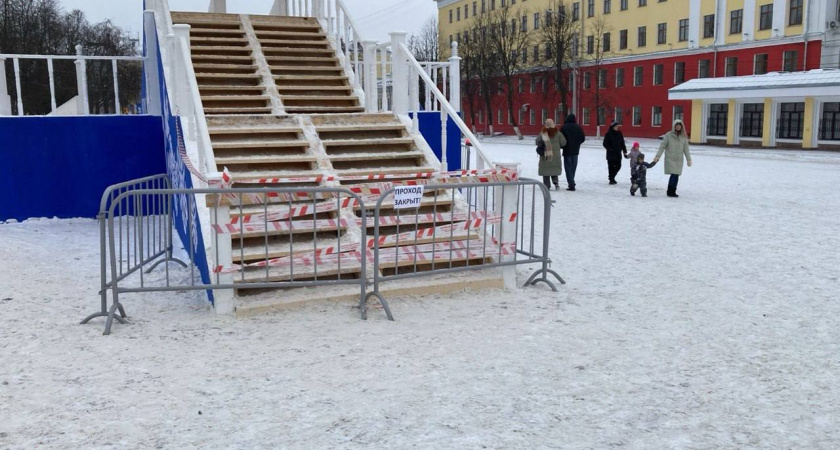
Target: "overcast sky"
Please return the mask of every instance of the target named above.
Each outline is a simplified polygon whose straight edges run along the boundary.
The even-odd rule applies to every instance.
[[[344,0],[364,39],[370,39],[382,42],[388,38],[387,33],[391,31],[399,31],[416,32],[428,18],[438,14],[435,0]],[[98,22],[109,18],[119,26],[130,29],[134,35],[141,30],[142,20],[142,0],[58,0],[65,10],[79,9],[83,11],[91,22]],[[270,10],[273,0],[227,0],[229,12],[242,13],[267,14]],[[171,10],[207,11],[209,0],[169,0]]]

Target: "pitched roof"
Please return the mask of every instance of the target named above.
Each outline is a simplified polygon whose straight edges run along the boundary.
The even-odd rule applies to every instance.
[[[838,95],[840,91],[840,69],[816,69],[805,72],[774,72],[762,75],[731,77],[693,79],[669,89],[669,99],[676,100],[685,100],[699,98],[724,97],[732,98],[756,96],[791,97],[806,95]]]

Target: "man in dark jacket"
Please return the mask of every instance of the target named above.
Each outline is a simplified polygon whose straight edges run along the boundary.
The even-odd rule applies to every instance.
[[[563,160],[566,173],[566,177],[568,185],[567,191],[575,191],[575,175],[578,159],[581,144],[585,141],[585,136],[583,130],[576,122],[576,115],[570,114],[566,119],[564,124],[561,128],[561,132],[564,136],[566,140],[566,144],[563,148]]]
[[[606,150],[606,157],[608,165],[608,170],[609,184],[613,185],[617,184],[615,177],[621,168],[622,162],[622,156],[627,157],[627,151],[625,141],[623,135],[619,129],[620,125],[617,121],[613,121],[603,140],[603,145]]]

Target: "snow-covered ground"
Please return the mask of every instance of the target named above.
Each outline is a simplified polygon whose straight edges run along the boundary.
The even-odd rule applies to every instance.
[[[114,335],[103,337],[101,318],[83,327],[77,321],[98,307],[98,229],[92,220],[52,220],[0,225],[0,448],[500,448],[840,448],[840,199],[840,154],[699,148],[679,187],[680,199],[665,198],[666,179],[659,166],[648,172],[649,198],[629,197],[629,169],[623,168],[618,186],[608,186],[603,152],[593,140],[581,154],[577,192],[553,191],[552,257],[568,283],[556,294],[541,286],[510,292],[468,292],[440,298],[391,298],[397,322],[388,322],[378,310],[364,323],[349,303],[318,304],[249,319],[213,315],[198,295],[179,293],[128,295],[124,299],[132,324],[115,326]],[[530,140],[523,142],[487,139],[488,152],[499,161],[523,161],[524,176],[536,176],[536,155]],[[650,160],[657,141],[644,141]]]

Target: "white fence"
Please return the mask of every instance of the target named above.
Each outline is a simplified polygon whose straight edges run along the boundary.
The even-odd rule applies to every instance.
[[[0,115],[12,115],[11,97],[8,92],[5,61],[11,59],[14,73],[16,100],[16,115],[21,116],[27,114],[22,93],[20,64],[20,60],[46,60],[49,80],[51,113],[62,115],[87,115],[91,113],[87,74],[87,64],[91,61],[110,61],[112,67],[114,102],[114,114],[122,114],[123,110],[120,101],[120,90],[118,78],[118,62],[132,61],[137,62],[142,62],[146,59],[141,56],[100,56],[82,55],[82,45],[76,45],[77,55],[39,55],[17,54],[0,54]],[[78,93],[69,106],[57,105],[55,78],[54,61],[69,60],[74,61]]]

